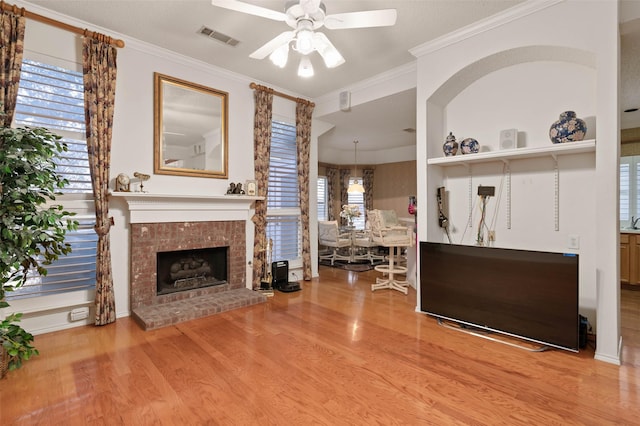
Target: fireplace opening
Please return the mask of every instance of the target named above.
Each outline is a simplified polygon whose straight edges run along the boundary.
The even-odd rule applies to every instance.
[[[228,247],[214,247],[216,248],[194,249],[157,253],[157,294],[160,295],[206,287],[226,284],[228,280],[227,260],[228,256]]]

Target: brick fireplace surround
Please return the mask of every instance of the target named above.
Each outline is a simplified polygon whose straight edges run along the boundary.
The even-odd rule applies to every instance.
[[[134,193],[115,193],[111,195],[126,198],[130,214],[130,299],[132,315],[145,331],[266,301],[265,296],[247,288],[246,270],[246,223],[251,203],[256,197],[197,197]],[[210,248],[228,247],[227,254],[228,281],[224,284],[161,295],[157,295],[157,252]]]

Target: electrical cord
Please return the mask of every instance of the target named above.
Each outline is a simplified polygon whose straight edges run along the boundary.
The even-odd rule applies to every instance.
[[[499,208],[501,200],[502,193],[506,172],[506,164],[503,164],[503,169],[499,187],[499,190],[496,197],[496,205],[495,207],[493,216],[490,227],[490,231],[495,231],[495,227],[496,225]]]
[[[484,242],[484,234],[485,228],[488,229],[486,225],[486,209],[487,201],[488,197],[483,195],[484,196],[480,196],[481,201],[480,206],[481,215],[479,225],[478,223],[478,228],[476,240],[477,245],[481,245],[481,246],[485,245]]]
[[[465,235],[466,235],[467,229],[469,229],[471,227],[472,219],[472,215],[471,212],[468,216],[468,218],[464,228],[464,231],[461,237],[459,244],[463,244]],[[471,210],[472,212],[475,207],[476,207],[475,201],[474,200]]]

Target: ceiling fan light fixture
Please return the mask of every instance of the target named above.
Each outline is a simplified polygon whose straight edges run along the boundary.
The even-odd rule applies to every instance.
[[[273,64],[281,68],[284,68],[287,62],[288,58],[289,47],[289,43],[286,43],[273,51],[269,57]]]
[[[305,29],[301,29],[303,30],[298,31],[296,35],[296,39],[295,50],[299,52],[299,53],[303,55],[307,55],[314,51],[313,35],[314,35],[313,31]]]
[[[311,77],[315,74],[314,73],[313,67],[309,58],[305,56],[303,58],[302,56],[298,69],[298,76],[306,78]]]
[[[327,68],[333,68],[343,64],[345,60],[337,49],[333,45],[323,33],[314,33],[314,46],[323,59],[324,62]]]

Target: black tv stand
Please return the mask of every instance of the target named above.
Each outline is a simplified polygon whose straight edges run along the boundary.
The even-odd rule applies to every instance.
[[[542,352],[551,348],[545,345],[530,347],[524,346],[524,345],[501,339],[489,335],[490,331],[467,325],[462,323],[445,321],[441,318],[436,318],[438,325],[450,329],[486,339],[531,352]],[[510,336],[505,336],[517,340],[521,340],[516,337]],[[527,341],[527,345],[531,343]]]

